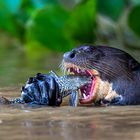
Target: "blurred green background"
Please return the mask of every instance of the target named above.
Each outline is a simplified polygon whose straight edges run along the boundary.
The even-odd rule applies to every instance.
[[[140,60],[140,0],[1,0],[0,3],[0,80],[0,86],[8,86],[19,85],[19,86],[27,80],[27,78],[39,72],[46,73],[51,70],[54,70],[60,73],[59,69],[59,65],[61,61],[63,53],[81,44],[102,44],[107,45],[125,50],[128,52],[138,60]]]

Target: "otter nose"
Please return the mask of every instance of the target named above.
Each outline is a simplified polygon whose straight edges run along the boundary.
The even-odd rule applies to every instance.
[[[76,53],[73,51],[69,52],[64,53],[63,58],[66,59],[73,59],[75,57]]]

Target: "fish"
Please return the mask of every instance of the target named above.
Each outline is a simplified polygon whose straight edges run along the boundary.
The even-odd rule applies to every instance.
[[[21,96],[18,98],[13,99],[9,102],[12,103],[20,103],[24,104],[25,103],[34,104],[45,105],[54,106],[58,106],[62,103],[62,99],[66,97],[66,96],[70,96],[69,102],[70,106],[77,106],[78,102],[78,91],[80,88],[81,87],[87,84],[92,81],[91,80],[90,77],[86,76],[82,76],[69,74],[69,75],[58,76],[55,72],[52,71],[48,74],[43,74],[39,73],[35,76],[34,77],[30,77],[22,88],[21,91]]]

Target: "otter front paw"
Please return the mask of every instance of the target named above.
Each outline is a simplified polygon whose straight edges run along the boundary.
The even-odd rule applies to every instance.
[[[105,99],[101,100],[101,105],[105,106],[112,105],[123,105],[124,103],[123,102],[123,98],[120,94],[120,96],[116,97],[111,100],[109,100]]]

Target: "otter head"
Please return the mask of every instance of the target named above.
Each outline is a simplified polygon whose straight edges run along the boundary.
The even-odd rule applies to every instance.
[[[92,80],[91,84],[84,86],[80,89],[81,98],[79,100],[81,104],[87,104],[99,101],[100,100],[105,99],[110,101],[115,98],[121,95],[113,89],[113,83],[121,79],[124,80],[130,80],[133,78],[133,74],[139,67],[139,65],[136,60],[133,59],[130,55],[125,52],[118,49],[112,48],[111,47],[99,46],[84,45],[74,49],[70,52],[66,52],[63,57],[63,66],[67,71],[76,75],[83,75],[90,76]]]

